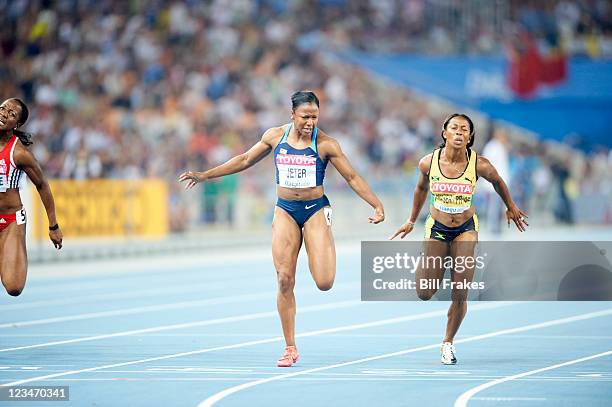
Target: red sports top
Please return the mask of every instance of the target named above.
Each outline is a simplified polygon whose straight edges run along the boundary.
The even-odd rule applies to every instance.
[[[23,176],[23,170],[16,167],[13,157],[15,147],[18,141],[17,137],[13,135],[5,146],[0,152],[0,193],[6,192],[7,188],[19,188],[22,176]]]

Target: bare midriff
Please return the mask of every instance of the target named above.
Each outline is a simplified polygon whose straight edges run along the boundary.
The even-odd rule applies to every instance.
[[[319,186],[308,188],[289,188],[278,186],[277,185],[276,189],[278,197],[285,200],[294,201],[305,201],[317,199],[324,195],[324,190],[323,186]]]
[[[469,208],[469,209],[461,213],[455,214],[450,214],[439,210],[431,205],[430,206],[430,213],[433,219],[439,222],[448,227],[457,227],[463,224],[473,217],[475,211],[474,207]]]
[[[20,197],[19,190],[16,188],[10,188],[4,192],[0,192],[0,214],[7,214],[14,213],[22,208],[22,203]]]

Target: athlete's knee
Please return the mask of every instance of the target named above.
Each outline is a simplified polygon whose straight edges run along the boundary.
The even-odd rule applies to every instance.
[[[327,291],[331,289],[333,285],[334,281],[334,277],[320,280],[316,280],[316,284],[319,290],[323,291]]]
[[[25,284],[25,281],[20,281],[19,279],[15,278],[6,278],[2,280],[2,283],[7,293],[12,296],[19,296],[22,292],[24,288]]]
[[[420,299],[424,301],[427,301],[431,299],[435,293],[435,291],[429,290],[417,290],[417,295],[419,298]]]
[[[23,285],[5,285],[5,288],[8,294],[15,297],[20,295],[23,291],[24,287]]]
[[[19,288],[15,288],[13,289],[7,289],[7,293],[11,296],[17,297],[18,296],[22,293],[23,289]]]
[[[453,290],[451,293],[451,301],[457,305],[463,306],[467,305],[467,291],[463,290]]]
[[[280,292],[285,293],[292,291],[295,285],[295,278],[293,275],[282,273],[278,273],[277,277],[278,283],[278,287]]]

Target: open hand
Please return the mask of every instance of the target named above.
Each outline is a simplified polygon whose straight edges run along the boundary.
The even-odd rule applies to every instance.
[[[525,213],[519,208],[515,205],[506,210],[506,216],[509,227],[511,219],[515,224],[518,229],[522,232],[526,231],[526,227],[529,226],[527,222],[527,214]]]
[[[188,181],[185,185],[185,189],[188,190],[192,188],[199,183],[204,181],[206,179],[205,178],[202,173],[198,172],[190,171],[186,171],[179,176],[179,182]]]

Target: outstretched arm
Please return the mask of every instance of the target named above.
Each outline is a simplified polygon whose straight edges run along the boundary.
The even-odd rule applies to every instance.
[[[254,165],[266,156],[273,149],[274,141],[277,137],[278,128],[274,128],[266,131],[263,135],[260,141],[253,146],[246,152],[232,158],[223,164],[208,170],[202,172],[192,171],[187,171],[181,174],[179,178],[179,182],[188,181],[184,188],[190,189],[199,183],[210,179],[224,176],[240,172]]]
[[[419,170],[419,176],[413,196],[413,205],[411,213],[408,219],[389,239],[390,240],[401,234],[400,238],[402,239],[413,230],[417,218],[423,206],[426,201],[429,190],[429,179],[428,174],[432,158],[432,154],[429,154],[420,160],[418,168]]]
[[[510,225],[510,220],[512,220],[521,232],[525,231],[528,224],[526,220],[527,216],[513,201],[508,188],[505,182],[499,175],[494,166],[485,157],[479,156],[477,164],[477,173],[492,184],[495,190],[501,198],[506,206],[507,207],[506,214],[508,225]]]
[[[344,178],[352,189],[365,201],[373,207],[375,211],[374,215],[368,218],[369,223],[378,224],[384,220],[384,209],[382,203],[374,193],[366,182],[354,169],[341,149],[339,144],[336,140],[329,138],[326,144],[327,156],[332,164]]]
[[[39,194],[46,211],[50,227],[57,225],[54,200],[50,187],[45,177],[39,164],[31,152],[21,145],[15,149],[14,159],[17,166],[23,169],[31,181],[35,186]],[[55,230],[49,230],[49,238],[57,249],[62,249],[63,233],[59,227]]]

